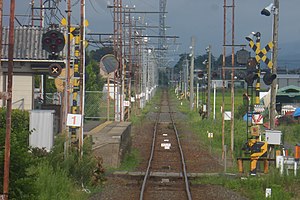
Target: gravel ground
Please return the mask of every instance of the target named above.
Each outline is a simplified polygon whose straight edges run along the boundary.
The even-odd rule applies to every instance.
[[[187,172],[202,173],[223,172],[223,167],[219,162],[217,158],[209,154],[209,150],[201,146],[201,143],[197,137],[189,130],[186,123],[182,123],[188,118],[183,114],[177,112],[175,118],[177,122],[182,122],[176,124],[180,136],[185,158],[187,163]],[[112,175],[108,177],[102,192],[94,195],[90,200],[102,199],[103,200],[127,200],[139,199],[139,194],[142,181],[142,178],[137,178],[123,177]],[[156,117],[156,113],[159,109],[157,104],[148,114],[140,126],[132,126],[132,148],[139,150],[142,161],[135,171],[145,171],[147,164],[147,160],[150,153],[150,148],[152,140],[153,122]],[[207,185],[209,184],[202,185],[198,184],[191,187],[192,196],[194,200],[202,199],[209,200],[222,200],[233,199],[242,200],[246,199],[233,191],[217,185]],[[153,197],[152,199],[183,199],[184,198],[174,197],[170,193],[168,197],[165,196],[161,198],[157,197]]]

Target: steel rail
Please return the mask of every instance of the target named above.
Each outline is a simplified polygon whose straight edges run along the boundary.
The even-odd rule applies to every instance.
[[[151,163],[153,159],[154,152],[156,139],[157,127],[160,115],[160,112],[159,112],[156,117],[156,119],[153,132],[153,138],[152,142],[151,149],[150,157],[149,157],[147,169],[144,177],[142,186],[140,194],[140,200],[143,200],[144,193],[147,180],[150,174]]]
[[[183,152],[180,141],[177,129],[173,118],[169,101],[169,97],[168,99],[168,104],[170,112],[169,111],[170,115],[170,116],[174,130],[176,135],[177,141],[179,148],[181,157],[182,167],[184,179],[186,192],[188,199],[188,200],[192,200],[191,192],[190,191],[190,187],[189,185],[187,173],[185,160]]]
[[[168,104],[170,117],[176,137],[179,148],[182,166],[183,175],[185,184],[185,188],[188,200],[192,200],[192,198],[188,181],[188,178],[186,169],[186,165],[183,152],[180,141],[178,133],[172,114],[168,95],[167,96]],[[152,144],[151,147],[151,151],[146,172],[144,177],[140,193],[140,200],[143,200],[144,198],[144,194],[147,181],[150,175],[150,171],[153,158],[155,145],[156,139],[157,128],[159,120],[160,114],[161,113],[160,111],[157,115],[154,127]]]

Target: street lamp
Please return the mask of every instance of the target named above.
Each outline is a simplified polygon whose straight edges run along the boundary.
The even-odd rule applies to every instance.
[[[272,36],[274,47],[273,46],[272,59],[273,65],[272,70],[271,68],[273,74],[277,74],[277,67],[278,47],[278,32],[279,12],[279,0],[274,0],[274,3],[272,3],[261,11],[261,14],[266,16],[270,16],[271,12],[273,12],[273,25]],[[274,129],[275,125],[275,118],[276,92],[277,80],[275,79],[272,83],[271,87],[270,108],[270,129]]]

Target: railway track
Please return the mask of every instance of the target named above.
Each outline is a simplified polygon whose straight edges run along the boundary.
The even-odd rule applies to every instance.
[[[153,130],[153,137],[147,169],[143,180],[140,192],[140,200],[155,199],[179,199],[177,198],[192,200],[191,192],[188,180],[185,160],[178,133],[173,117],[173,113],[170,105],[167,91],[164,89],[160,106],[160,110],[157,114],[155,124]],[[159,178],[151,176],[153,174],[160,174]]]

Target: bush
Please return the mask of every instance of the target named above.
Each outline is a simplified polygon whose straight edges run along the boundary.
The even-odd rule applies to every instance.
[[[64,153],[64,147],[65,137],[62,135],[56,138],[55,145],[48,158],[50,164],[54,170],[64,169],[69,177],[74,178],[75,182],[80,185],[82,184],[86,185],[90,184],[93,176],[93,171],[96,170],[97,163],[95,157],[93,156],[91,148],[92,142],[87,137],[84,141],[83,149],[83,153],[82,158],[79,152],[76,147],[70,147],[68,151],[70,152],[66,155]]]
[[[35,179],[35,175],[33,174],[29,175],[28,172],[29,167],[35,165],[36,161],[28,150],[28,144],[30,131],[29,130],[29,113],[26,111],[17,110],[13,110],[12,113],[11,131],[10,142],[10,166],[9,189],[9,195],[10,199],[34,199],[35,191],[33,186]],[[3,188],[4,158],[4,152],[6,129],[6,109],[0,108],[0,167],[0,187]]]
[[[58,168],[54,170],[53,168],[48,162],[44,161],[45,162],[40,163],[36,169],[35,169],[38,176],[38,177],[35,183],[35,187],[38,193],[37,198],[37,199],[42,200],[47,200],[51,199],[62,200],[74,199],[74,200],[78,199],[79,200],[84,198],[84,193],[78,190],[74,189],[76,187],[74,183],[68,176],[67,172],[59,168]]]

